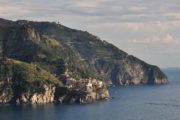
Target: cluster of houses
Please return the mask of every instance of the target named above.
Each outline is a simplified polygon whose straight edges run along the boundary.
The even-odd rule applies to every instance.
[[[87,91],[91,91],[99,89],[97,88],[102,88],[104,85],[105,84],[101,81],[91,78],[85,79],[81,79],[77,80],[71,77],[67,76],[61,76],[60,81],[61,79],[63,83],[67,88],[78,89],[84,90]]]

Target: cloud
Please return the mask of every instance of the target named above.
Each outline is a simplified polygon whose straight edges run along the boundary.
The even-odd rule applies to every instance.
[[[179,29],[180,27],[180,21],[159,21],[155,22],[143,23],[137,22],[123,22],[115,23],[111,22],[97,23],[94,27],[98,29],[109,29],[126,30],[139,32],[144,31],[153,31],[153,32],[158,30],[161,31],[169,31],[171,29]],[[96,17],[94,17],[94,19],[91,20],[95,20],[98,18]]]
[[[167,16],[173,17],[177,19],[180,19],[180,12],[175,12],[173,13],[166,13],[162,15]]]
[[[176,44],[180,42],[171,35],[169,34],[165,34],[167,35],[163,38],[162,42],[168,44]]]
[[[83,1],[81,0],[79,1],[74,2],[70,4],[69,3],[69,7],[78,8],[93,8],[98,7],[99,3],[98,1],[85,1],[87,0]]]
[[[164,44],[169,45],[176,44],[174,45],[179,44],[180,40],[179,42],[175,37],[168,33],[166,35],[162,37],[156,36],[152,36],[148,38],[141,39],[141,40],[134,39],[127,41],[130,43],[137,43],[140,44],[138,43],[143,44]]]
[[[98,16],[98,20],[97,18],[94,22],[99,23],[111,22],[115,23],[126,22],[130,22],[128,23],[134,22],[145,23],[161,21],[173,21],[178,20],[180,19],[178,11],[180,11],[180,9],[178,6],[179,1],[177,0],[172,0],[175,2],[170,2],[167,0],[161,0],[157,1],[153,0],[150,2],[146,0],[139,2],[139,0],[125,0],[127,1],[121,0],[95,0],[91,1],[87,0],[70,0],[66,1],[62,0],[52,0],[54,1],[42,0],[37,1],[33,0],[28,1],[26,0],[1,0],[4,4],[0,4],[0,7],[3,7],[5,5],[8,7],[7,11],[11,10],[10,12],[6,12],[6,16],[17,16],[17,14],[22,14],[26,12],[26,16],[29,18],[32,16],[36,16],[37,19],[38,16],[46,15],[55,19],[59,18],[59,16],[63,17],[63,15],[69,15],[69,16],[73,15],[87,17],[90,19],[93,17]],[[27,12],[31,12],[31,14],[28,14]],[[22,9],[21,11],[19,10],[15,10],[18,9]],[[50,15],[54,14],[54,17]],[[15,7],[16,9],[12,9]],[[158,6],[163,5],[160,7]],[[2,10],[1,15],[3,12]],[[56,14],[57,17],[55,17]]]
[[[141,23],[104,23],[97,25],[96,28],[101,29],[122,29],[126,30],[137,31],[141,29],[144,29],[145,28],[145,24]]]
[[[0,9],[0,16],[2,16],[3,17],[16,15],[17,16],[21,15],[25,15],[31,12],[31,11],[28,10],[19,5],[15,5],[11,4],[12,5],[2,4],[1,2]]]
[[[180,51],[179,44],[180,46],[180,42],[178,38],[180,38],[179,32],[180,28],[180,0],[91,0],[93,1],[87,0],[32,0],[0,0],[0,17],[16,20],[17,19],[22,19],[46,21],[59,21],[63,24],[70,27],[82,30],[86,30],[112,43],[113,43],[122,49],[135,55],[139,55],[140,52],[142,57],[146,60],[148,52],[148,56],[154,56],[155,51],[165,51],[169,47],[173,53],[173,51]],[[155,57],[151,57],[151,61],[156,61],[156,58],[159,59],[158,64],[162,64],[162,58],[157,55]],[[170,61],[169,64],[177,65],[172,62],[167,58],[167,61]],[[163,56],[173,55],[169,53],[169,54]],[[146,52],[145,48],[150,51]],[[147,48],[143,47],[145,46],[150,46]],[[128,48],[132,48],[131,52]],[[180,61],[179,57],[176,61]],[[180,63],[177,64],[180,66]]]

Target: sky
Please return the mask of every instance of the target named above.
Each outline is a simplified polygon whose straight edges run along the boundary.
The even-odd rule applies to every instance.
[[[180,0],[0,0],[0,17],[2,18],[14,20],[21,19],[40,21],[52,21],[59,22],[64,25],[73,28],[89,32],[115,45],[126,52],[139,58],[151,64],[157,65],[162,68],[173,67],[180,67],[180,4]]]

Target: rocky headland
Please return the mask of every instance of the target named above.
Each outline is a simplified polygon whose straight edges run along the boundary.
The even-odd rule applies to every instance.
[[[107,86],[110,82],[114,85],[133,85],[156,84],[165,84],[169,82],[165,74],[157,66],[151,65],[123,51],[111,44],[85,31],[75,30],[54,22],[38,22],[22,20],[15,21],[0,19],[0,104],[11,103],[24,103],[39,104],[55,102],[64,103],[91,103],[100,100],[105,100],[110,98]]]

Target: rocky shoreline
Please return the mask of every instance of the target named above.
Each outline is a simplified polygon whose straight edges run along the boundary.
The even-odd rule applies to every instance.
[[[78,81],[73,79],[73,80],[71,84],[69,83],[67,84],[63,87],[56,87],[52,85],[43,85],[43,92],[33,91],[34,90],[29,90],[26,92],[21,93],[20,95],[16,95],[12,92],[11,92],[6,89],[1,92],[0,97],[0,104],[10,104],[8,103],[15,104],[36,104],[55,103],[66,103],[70,104],[77,103],[84,104],[89,103],[93,103],[97,101],[110,99],[109,91],[104,83],[95,79],[78,80]],[[81,86],[78,85],[82,84]],[[83,84],[82,83],[83,80]],[[74,81],[74,85],[73,83]]]
[[[72,83],[67,83],[67,85],[66,86],[62,88],[62,87],[57,89],[55,93],[55,101],[61,103],[82,103],[80,104],[87,103],[92,103],[101,100],[105,100],[110,99],[110,97],[108,89],[105,83],[101,81],[99,81],[95,79],[86,79],[82,80],[78,80],[80,81],[73,80],[69,80],[69,82],[71,81]]]

